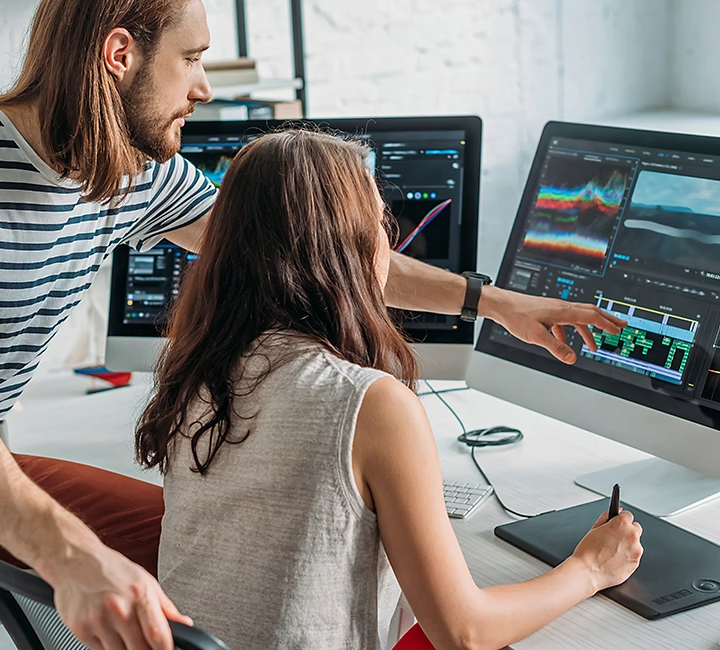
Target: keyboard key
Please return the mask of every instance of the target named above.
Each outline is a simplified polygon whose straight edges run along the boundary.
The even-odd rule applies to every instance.
[[[492,487],[452,481],[444,481],[443,484],[446,510],[449,516],[455,518],[465,518],[471,514],[474,510],[492,494]]]

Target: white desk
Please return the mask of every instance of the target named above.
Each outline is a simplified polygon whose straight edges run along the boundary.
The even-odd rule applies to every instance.
[[[518,426],[526,436],[520,444],[505,448],[479,450],[475,455],[509,508],[530,513],[576,505],[599,497],[573,484],[576,475],[644,458],[642,453],[472,390],[443,395],[463,419],[468,429],[499,424]],[[157,474],[140,471],[132,462],[132,435],[134,419],[147,396],[149,378],[141,376],[135,386],[88,396],[82,392],[89,384],[86,378],[56,376],[32,382],[22,400],[24,409],[8,415],[12,450],[17,452],[48,455],[89,463],[157,482]],[[627,649],[720,650],[720,602],[651,623],[600,595],[569,611],[541,631],[513,646],[516,650],[620,650]],[[492,498],[467,520],[454,522],[454,527],[477,585],[484,586],[526,580],[548,570],[545,565],[494,537],[493,528],[511,519]],[[466,447],[455,441],[460,427],[436,396],[422,397],[436,434],[443,472],[447,477],[482,482]],[[720,544],[720,499],[673,518],[673,522]]]
[[[158,472],[144,470],[134,463],[134,425],[149,395],[152,376],[144,373],[135,373],[131,386],[87,395],[86,389],[104,384],[100,381],[66,372],[57,372],[33,379],[21,397],[18,408],[11,410],[7,417],[11,450],[16,453],[48,456],[92,465],[159,484],[161,480]]]
[[[469,429],[501,424],[521,428],[526,438],[515,446],[477,450],[476,457],[508,507],[529,514],[566,507],[598,499],[598,495],[577,486],[572,481],[579,474],[645,458],[646,454],[475,391],[443,394]],[[717,650],[720,646],[720,602],[651,623],[603,596],[596,596],[572,609],[532,636],[512,646],[517,650],[613,650],[628,649]],[[493,499],[468,519],[454,522],[454,528],[475,581],[480,587],[527,580],[547,570],[546,565],[496,538],[493,533],[494,526],[513,520]],[[461,429],[436,396],[422,398],[434,427],[444,475],[483,483],[465,446],[455,440]],[[720,544],[720,503],[719,499],[675,517],[670,521]]]

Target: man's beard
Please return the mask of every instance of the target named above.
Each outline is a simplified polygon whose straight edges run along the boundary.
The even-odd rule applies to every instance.
[[[194,105],[190,105],[182,111],[177,113],[170,119],[161,116],[161,112],[157,107],[158,102],[152,78],[150,66],[148,62],[139,71],[127,90],[120,93],[125,112],[131,143],[138,150],[149,158],[158,162],[165,162],[172,158],[180,149],[180,134],[174,125],[175,120],[190,113],[194,110]]]

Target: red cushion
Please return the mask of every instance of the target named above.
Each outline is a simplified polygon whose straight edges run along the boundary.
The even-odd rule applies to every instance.
[[[434,647],[427,638],[421,627],[416,622],[398,642],[394,647],[393,650],[435,650]]]

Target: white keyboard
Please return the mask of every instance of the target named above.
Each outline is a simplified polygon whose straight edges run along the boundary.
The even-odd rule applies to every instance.
[[[446,508],[447,512],[450,517],[463,519],[467,517],[482,503],[491,496],[493,492],[493,488],[486,485],[478,485],[455,481],[443,480],[444,495]]]

